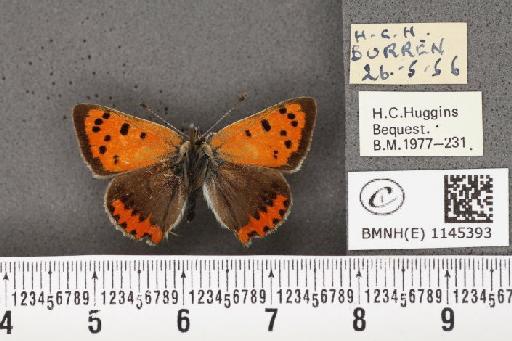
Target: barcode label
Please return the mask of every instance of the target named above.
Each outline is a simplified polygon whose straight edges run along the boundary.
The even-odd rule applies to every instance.
[[[353,172],[348,174],[348,243],[349,249],[398,249],[503,246],[509,245],[509,218],[508,169],[474,169],[470,170],[433,170],[374,172]]]
[[[493,223],[493,178],[489,175],[445,175],[445,223]]]

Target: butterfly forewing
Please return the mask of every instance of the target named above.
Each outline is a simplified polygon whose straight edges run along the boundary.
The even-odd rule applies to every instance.
[[[183,142],[181,137],[174,131],[161,125],[125,114],[114,109],[102,106],[89,104],[78,104],[73,111],[73,117],[76,131],[83,157],[95,175],[106,176],[150,166],[177,152],[177,148]]]
[[[298,170],[309,149],[316,118],[316,104],[313,98],[307,97],[300,97],[282,102],[249,117],[236,122],[224,128],[212,136],[209,142],[214,151],[219,158],[236,164],[266,167],[291,172]]]

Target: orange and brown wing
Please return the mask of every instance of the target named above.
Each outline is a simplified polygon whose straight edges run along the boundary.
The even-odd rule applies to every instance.
[[[208,174],[203,187],[203,192],[209,206],[213,211],[218,221],[224,226],[233,231],[243,245],[248,246],[255,237],[264,237],[275,230],[285,221],[291,207],[291,195],[289,187],[281,172],[277,170],[259,167],[239,165],[227,162],[217,165],[213,165],[214,169]]]
[[[182,141],[181,137],[174,131],[161,125],[120,112],[114,109],[102,106],[89,104],[80,104],[74,107],[73,116],[75,126],[83,157],[95,175],[105,176],[147,167],[157,163],[177,151]]]
[[[300,97],[282,102],[249,117],[236,122],[224,128],[212,136],[209,142],[214,151],[220,158],[236,164],[249,165],[272,168],[290,172],[298,170],[309,149],[316,118],[316,104],[314,99],[309,97]]]
[[[181,173],[176,173],[171,163],[163,162],[149,167],[118,175],[111,182],[105,196],[105,206],[114,225],[126,235],[136,240],[146,240],[150,245],[159,244],[180,221],[186,204],[187,196],[186,183]]]

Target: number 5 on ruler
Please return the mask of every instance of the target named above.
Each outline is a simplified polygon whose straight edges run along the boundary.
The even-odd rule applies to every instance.
[[[95,315],[100,311],[98,310],[90,310],[88,320],[89,324],[88,329],[92,334],[96,334],[100,332],[102,327],[102,323],[100,318],[96,316]]]

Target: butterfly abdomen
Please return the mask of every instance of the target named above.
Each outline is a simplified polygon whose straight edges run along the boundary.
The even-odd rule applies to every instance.
[[[198,141],[195,139],[196,135],[191,135],[190,146],[185,158],[184,163],[186,183],[188,184],[188,197],[185,214],[185,218],[188,222],[192,221],[195,215],[195,211],[197,196],[203,185],[210,160],[210,156],[207,150],[209,148],[204,141]]]
[[[186,206],[186,210],[185,217],[187,221],[187,222],[191,222],[194,219],[195,215],[195,209],[196,205],[197,197],[199,190],[196,190],[189,194],[189,195]]]

